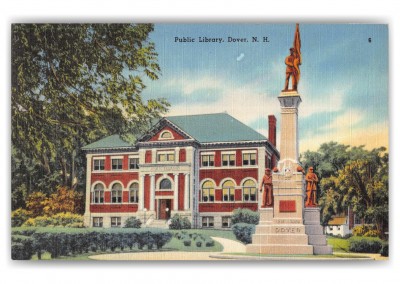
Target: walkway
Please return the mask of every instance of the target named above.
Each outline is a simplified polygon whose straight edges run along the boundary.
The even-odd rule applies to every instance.
[[[142,252],[128,253],[108,254],[104,254],[91,256],[88,258],[95,260],[115,260],[119,261],[126,260],[159,261],[166,260],[222,260],[220,259],[212,258],[209,256],[217,253],[215,252],[194,252],[172,251],[163,251],[161,252]],[[236,252],[238,253],[246,251],[246,247],[242,243],[235,241],[223,238],[211,237],[216,241],[220,243],[223,247],[223,252],[231,253]]]

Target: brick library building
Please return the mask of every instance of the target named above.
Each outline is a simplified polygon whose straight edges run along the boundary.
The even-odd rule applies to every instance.
[[[87,227],[122,227],[127,218],[135,217],[141,220],[146,226],[165,227],[169,219],[176,214],[189,218],[193,228],[229,228],[232,211],[238,208],[247,208],[257,212],[261,195],[258,190],[266,167],[273,168],[279,159],[279,153],[276,148],[276,118],[272,115],[268,116],[268,138],[262,135],[226,113],[164,117],[133,145],[124,141],[117,135],[110,136],[83,147],[87,159],[86,202],[84,220]]]

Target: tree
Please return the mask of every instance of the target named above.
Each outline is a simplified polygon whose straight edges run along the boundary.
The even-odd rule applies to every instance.
[[[163,99],[143,101],[141,93],[145,87],[144,80],[155,80],[161,75],[154,44],[149,41],[149,35],[153,30],[152,24],[13,24],[12,29],[12,73],[12,94],[11,101],[13,158],[18,167],[23,166],[27,174],[16,173],[13,177],[13,190],[25,183],[28,192],[38,190],[50,193],[58,185],[76,188],[84,179],[85,158],[81,147],[107,135],[120,134],[127,139],[133,140],[135,136],[147,129],[152,121],[167,111],[169,104]]]
[[[334,215],[345,213],[349,207],[360,217],[375,223],[382,234],[387,229],[388,223],[388,156],[384,147],[368,151],[362,146],[349,148],[351,147],[333,142],[321,144],[321,146],[317,152],[306,152],[301,160],[305,166],[314,166],[320,178],[319,189],[318,193],[322,216],[322,220],[323,224],[327,224]]]

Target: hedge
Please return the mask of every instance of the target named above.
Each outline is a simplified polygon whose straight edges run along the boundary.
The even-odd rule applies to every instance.
[[[135,246],[141,249],[151,249],[155,248],[160,249],[171,240],[172,234],[166,230],[153,228],[141,229],[79,229],[49,228],[41,228],[33,230],[13,230],[12,235],[12,259],[29,259],[36,253],[39,260],[44,251],[50,252],[51,258],[56,258],[60,256],[66,256],[91,252],[105,251],[109,250],[114,252],[118,247],[121,251],[127,248],[132,250]]]
[[[349,239],[350,244],[349,249],[351,252],[364,253],[380,253],[381,250],[383,246],[383,241],[378,238],[360,237],[353,237]]]
[[[255,232],[255,225],[253,224],[241,223],[237,223],[232,226],[232,229],[234,234],[238,240],[245,244],[248,244],[252,242],[252,234],[256,233]]]
[[[235,209],[233,212],[231,219],[232,224],[244,223],[257,225],[259,222],[259,213],[251,210],[250,209],[246,209],[238,208],[240,209]]]
[[[142,223],[139,218],[138,220],[136,217],[130,217],[126,219],[124,226],[124,228],[141,228]]]
[[[82,228],[84,227],[83,220],[83,216],[78,214],[68,213],[60,213],[50,216],[39,216],[35,218],[30,218],[25,221],[22,225],[24,227],[65,227]]]

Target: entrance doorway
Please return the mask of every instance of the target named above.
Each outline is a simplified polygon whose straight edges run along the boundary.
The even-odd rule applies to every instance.
[[[159,199],[157,211],[158,215],[158,219],[160,219],[165,220],[170,219],[171,213],[171,199]]]

